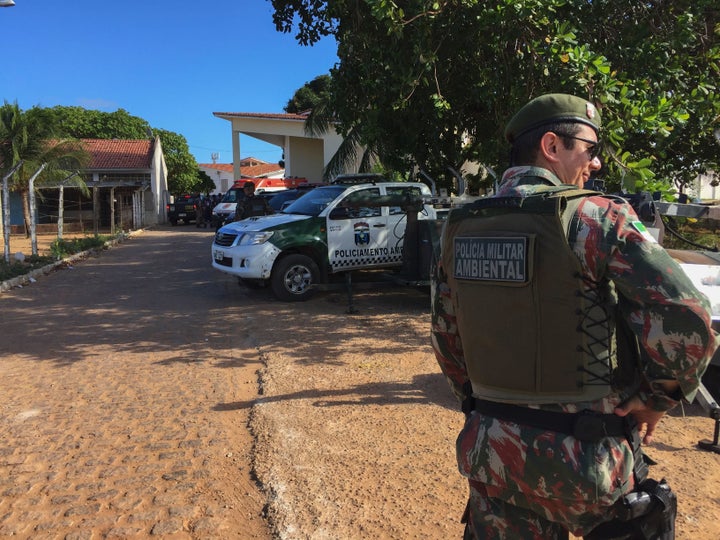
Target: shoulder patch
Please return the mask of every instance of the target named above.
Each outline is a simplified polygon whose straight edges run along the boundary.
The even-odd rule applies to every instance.
[[[644,239],[650,242],[656,243],[656,239],[652,235],[641,221],[632,221],[631,224],[634,229],[642,235]]]

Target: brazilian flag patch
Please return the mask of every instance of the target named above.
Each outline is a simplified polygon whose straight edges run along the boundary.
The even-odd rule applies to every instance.
[[[630,223],[634,229],[638,232],[648,241],[652,242],[656,242],[656,238],[652,235],[641,221],[634,221]]]

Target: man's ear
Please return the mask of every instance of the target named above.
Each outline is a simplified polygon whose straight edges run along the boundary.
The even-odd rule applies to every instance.
[[[540,152],[544,158],[550,162],[554,163],[559,161],[558,153],[560,148],[557,146],[563,143],[556,134],[552,132],[546,132],[542,137],[540,141]]]

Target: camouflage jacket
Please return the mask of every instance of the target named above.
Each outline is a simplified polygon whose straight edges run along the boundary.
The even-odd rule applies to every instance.
[[[640,375],[646,381],[669,379],[679,381],[684,397],[692,401],[716,345],[716,337],[712,330],[709,301],[691,283],[679,266],[642,226],[632,207],[621,199],[602,196],[589,196],[582,201],[578,209],[581,226],[572,232],[569,241],[587,277],[595,281],[611,280],[619,294],[628,299],[622,313],[645,353]],[[460,472],[470,479],[485,484],[489,495],[535,511],[551,520],[561,522],[576,534],[586,532],[607,518],[605,512],[619,497],[633,488],[633,454],[626,439],[609,437],[595,443],[581,442],[569,435],[543,431],[472,412],[457,440],[457,456]],[[463,387],[468,380],[461,337],[458,333],[450,288],[447,283],[445,269],[438,265],[431,276],[432,299],[431,336],[436,358],[454,393],[460,402],[464,398]],[[516,167],[505,172],[497,196],[529,196],[540,186],[563,184],[548,170],[530,167]],[[587,409],[609,414],[637,389],[621,388],[604,398],[593,402],[533,406],[569,412]],[[645,401],[656,410],[666,410],[678,403],[665,396],[649,395]],[[486,359],[494,364],[503,359]]]
[[[250,197],[244,197],[236,206],[235,222],[249,217],[267,215],[275,213],[269,205],[268,201],[263,197],[254,195]]]

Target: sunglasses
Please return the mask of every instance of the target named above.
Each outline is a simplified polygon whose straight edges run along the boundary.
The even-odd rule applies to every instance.
[[[598,157],[602,148],[600,140],[595,141],[579,137],[567,135],[561,135],[562,138],[568,139],[572,139],[587,143],[587,144],[592,145],[587,150],[589,154],[591,161]]]

